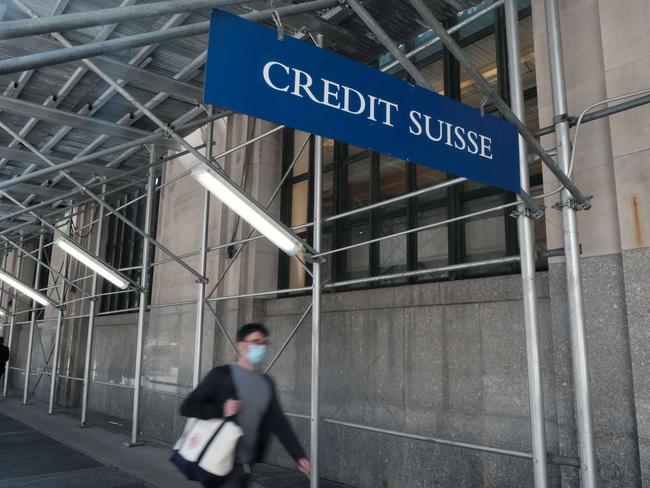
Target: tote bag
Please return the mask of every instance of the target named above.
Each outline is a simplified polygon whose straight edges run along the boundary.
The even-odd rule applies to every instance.
[[[198,481],[209,481],[217,482],[224,479],[233,470],[237,445],[243,434],[242,429],[231,419],[218,419],[202,420],[191,418],[187,422],[182,435],[174,446],[171,461],[185,474],[188,479]]]

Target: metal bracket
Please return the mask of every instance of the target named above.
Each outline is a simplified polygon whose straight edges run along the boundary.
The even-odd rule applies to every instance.
[[[481,117],[484,117],[485,115],[485,107],[488,102],[490,98],[490,93],[485,93],[480,103],[480,113]]]
[[[196,282],[196,283],[203,284],[208,284],[209,282],[209,278],[207,276],[203,276],[201,279],[197,279]]]
[[[591,210],[591,201],[594,197],[591,195],[587,195],[584,202],[580,202],[575,199],[571,198],[566,203],[558,202],[551,207],[557,210],[562,210],[563,207],[567,207],[572,209],[576,211],[587,210]]]
[[[522,209],[513,210],[509,215],[513,218],[517,218],[523,216],[535,220],[541,218],[545,213],[543,206],[536,209],[532,209],[528,207],[525,207]]]
[[[553,120],[553,125],[564,122],[568,122],[570,121],[570,117],[567,112],[562,114],[554,115]]]
[[[311,254],[305,254],[304,258],[306,263],[312,264],[315,263],[320,264],[324,264],[326,261],[325,257],[315,256]]]

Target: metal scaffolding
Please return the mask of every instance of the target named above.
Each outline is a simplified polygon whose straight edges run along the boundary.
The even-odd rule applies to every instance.
[[[322,248],[323,225],[467,182],[467,178],[456,178],[386,200],[325,218],[322,214],[322,138],[315,135],[313,221],[293,229],[312,229],[312,266],[299,262],[312,277],[312,286],[214,296],[248,243],[261,239],[252,229],[246,238],[209,247],[210,193],[203,189],[199,249],[179,255],[157,240],[152,230],[154,193],[190,174],[190,170],[157,184],[158,167],[189,153],[197,161],[223,172],[219,160],[281,131],[281,125],[214,155],[214,122],[233,113],[205,111],[198,103],[183,105],[189,110],[166,119],[155,112],[167,99],[190,100],[197,87],[189,82],[205,62],[205,50],[171,78],[145,70],[157,45],[207,33],[208,21],[180,26],[192,11],[238,5],[247,1],[177,0],[134,6],[127,0],[118,8],[80,14],[61,14],[59,1],[50,17],[40,17],[22,0],[11,0],[29,18],[0,23],[0,40],[49,33],[56,41],[54,50],[0,61],[0,74],[23,72],[0,99],[0,110],[28,114],[31,120],[18,131],[0,121],[0,128],[11,137],[7,147],[0,147],[0,170],[13,160],[27,164],[17,176],[0,181],[0,194],[13,205],[0,216],[10,227],[1,230],[3,267],[19,277],[24,256],[36,262],[33,289],[40,289],[41,268],[50,269],[55,284],[40,290],[58,304],[57,317],[38,318],[43,308],[35,302],[17,310],[17,296],[12,299],[11,313],[1,327],[10,347],[16,326],[29,325],[28,351],[24,370],[9,363],[2,392],[6,397],[10,371],[23,372],[22,403],[27,404],[43,375],[49,378],[48,413],[55,413],[57,380],[81,382],[81,426],[87,426],[91,384],[133,390],[132,422],[129,447],[140,445],[141,391],[155,391],[142,386],[146,313],[152,309],[192,304],[196,306],[192,388],[201,378],[205,309],[209,310],[225,338],[235,348],[235,343],[218,317],[217,302],[306,291],[312,299],[266,369],[271,369],[311,313],[311,380],[310,415],[293,415],[310,422],[310,442],[313,471],[309,486],[318,488],[320,476],[320,432],[324,423],[439,444],[532,460],[535,488],[548,488],[547,468],[550,463],[580,467],[582,487],[597,488],[590,396],[586,355],[576,211],[590,208],[589,198],[574,185],[569,171],[570,143],[557,0],[545,0],[558,158],[557,164],[536,138],[551,131],[550,127],[534,133],[525,127],[516,0],[499,0],[446,30],[423,0],[408,0],[413,9],[438,37],[405,54],[360,1],[315,0],[258,11],[235,10],[246,19],[264,21],[276,13],[283,17],[314,12],[314,23],[341,14],[346,3],[395,59],[383,72],[401,65],[419,85],[428,88],[426,78],[410,59],[439,41],[449,50],[504,117],[517,126],[520,136],[521,193],[516,201],[326,251]],[[458,270],[518,263],[521,267],[526,339],[532,450],[527,452],[371,427],[322,417],[320,391],[321,294],[326,291],[340,291],[355,285],[422,276],[433,277]],[[564,186],[561,195],[566,262],[580,459],[562,458],[547,451],[537,309],[533,220],[541,210],[530,195],[527,144]],[[321,263],[333,254],[513,208],[518,224],[520,255],[329,283],[323,282]],[[129,290],[100,293],[97,272],[73,279],[68,275],[69,259],[65,253],[61,271],[45,261],[45,234],[61,234],[73,240],[76,233],[95,226],[93,256],[100,258],[104,225],[111,214],[142,237],[141,265],[114,271],[139,271],[139,282],[131,280]],[[93,379],[92,362],[96,317],[117,312],[98,312],[98,297],[126,293],[138,293],[138,307],[118,311],[138,312],[134,385],[108,383]],[[451,34],[498,8],[505,12],[512,107],[508,106],[473,65]],[[197,278],[196,300],[148,305],[150,270],[173,261]],[[40,105],[17,98],[36,68],[78,60],[80,66],[66,88]],[[66,320],[88,319],[82,378],[63,374],[60,368],[61,334]],[[86,73],[93,73],[108,86],[100,98],[75,114],[56,108]],[[175,14],[159,31],[106,40],[119,21]],[[97,135],[69,161],[49,153],[72,129]],[[43,347],[44,369],[33,370],[34,340],[43,321],[55,321],[55,339],[49,356]],[[91,117],[117,93],[133,107],[116,123]],[[208,255],[232,246],[240,246],[208,291]],[[59,32],[91,26],[104,26],[93,42],[75,46]],[[27,138],[39,121],[61,125],[56,137],[38,147]],[[645,95],[617,107],[603,109],[584,118],[584,123],[650,102],[650,96]],[[126,86],[142,83],[165,89],[144,104]],[[143,229],[120,212],[146,198]],[[92,58],[126,48],[142,48],[128,64],[105,58]],[[268,210],[308,144],[308,137],[282,176],[266,206]],[[146,193],[113,207],[110,197],[130,189],[142,189],[146,179]],[[183,138],[193,130],[207,127],[206,144],[194,147]],[[97,209],[97,217],[71,231],[73,219],[87,214],[86,204]],[[88,313],[66,315],[66,305],[88,302]],[[22,201],[10,194],[29,181],[40,182],[27,188],[30,196]],[[139,118],[147,118],[154,130],[131,127]],[[26,251],[24,243],[39,238],[35,251]],[[152,245],[167,256],[154,262]],[[186,263],[187,258],[199,256],[198,270]],[[66,298],[73,288],[84,295],[80,298]],[[150,151],[146,163],[139,153],[145,146]],[[161,145],[177,152],[162,157]],[[18,323],[16,318],[28,312],[29,320]],[[323,48],[323,34],[316,34],[316,43]],[[138,159],[135,168],[124,164],[131,159]],[[0,304],[8,292],[3,285],[0,294]],[[111,138],[111,148],[100,148]],[[57,184],[67,180],[72,189]],[[31,375],[39,375],[33,387]],[[296,28],[297,37],[306,34]]]

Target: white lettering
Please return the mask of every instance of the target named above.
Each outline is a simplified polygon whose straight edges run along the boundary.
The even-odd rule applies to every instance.
[[[322,78],[323,84],[323,104],[330,107],[338,109],[340,108],[340,101],[335,105],[329,101],[330,97],[334,98],[334,100],[338,100],[338,92],[340,85],[334,82]],[[332,86],[336,88],[336,91],[332,92],[330,89]]]
[[[263,69],[263,77],[267,85],[276,90],[283,92],[288,92],[289,88],[289,84],[286,85],[286,87],[280,87],[276,85],[271,81],[270,76],[270,71],[271,67],[276,65],[281,67],[286,73],[288,76],[290,73],[290,68],[283,64],[275,61],[271,61],[266,63]]]
[[[480,156],[491,160],[492,159],[491,148],[491,138],[481,135],[480,134],[481,148]]]
[[[369,109],[369,114],[368,119],[374,121],[378,121],[375,117],[375,103],[377,100],[376,96],[369,95],[370,102]]]
[[[384,122],[381,122],[385,125],[392,127],[394,126],[391,122],[391,108],[395,108],[397,112],[399,109],[398,105],[396,104],[382,99],[378,99],[379,104],[384,103],[386,107],[386,113]]]
[[[431,126],[430,128],[431,117],[427,115],[424,115],[425,119],[425,128],[426,134],[429,139],[434,142],[438,142],[442,140],[442,126],[443,122],[439,120],[437,121],[438,123],[439,132],[437,137],[434,137],[431,133]]]
[[[456,126],[454,130],[454,133],[456,138],[456,142],[454,142],[454,146],[456,149],[463,150],[465,149],[466,145],[464,138],[465,129],[463,127],[457,126]],[[460,144],[462,145],[458,145],[458,142],[462,143]]]
[[[417,128],[416,132],[410,124],[409,128],[409,132],[413,135],[418,136],[422,134],[422,128],[420,122],[422,116],[423,115],[415,110],[412,110],[409,115],[411,121]],[[416,119],[416,115],[418,119],[417,121]]]
[[[317,103],[321,103],[313,94],[310,88],[313,84],[313,80],[311,76],[307,73],[303,71],[294,68],[294,85],[293,90],[291,94],[299,97],[303,97],[300,93],[301,87],[311,100]],[[305,82],[301,82],[302,78],[304,78]]]
[[[478,134],[474,131],[467,131],[467,136],[469,144],[468,151],[471,154],[477,154],[479,149],[478,150],[477,138]]]
[[[446,140],[445,144],[453,147],[451,140],[452,129],[452,125],[450,123],[446,122],[443,123],[447,126],[446,135]]]
[[[342,110],[348,113],[355,115],[359,115],[365,111],[366,103],[363,94],[356,90],[347,86],[343,86],[343,105]],[[358,99],[359,105],[358,110],[350,110],[350,93],[354,93]],[[374,116],[374,105],[372,109]],[[375,97],[369,96],[370,99]]]

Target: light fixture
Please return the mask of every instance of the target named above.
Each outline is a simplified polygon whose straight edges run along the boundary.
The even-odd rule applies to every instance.
[[[21,282],[16,278],[10,275],[3,271],[0,271],[0,280],[3,281],[20,292],[26,295],[31,298],[38,303],[44,306],[51,304],[51,302],[46,296],[31,288]]]
[[[120,289],[125,290],[129,285],[129,281],[118,273],[113,270],[97,258],[81,247],[64,237],[60,237],[54,242],[57,246],[89,268],[93,270]]]
[[[303,244],[300,239],[266,212],[259,204],[249,197],[226,176],[214,171],[205,164],[201,164],[191,172],[192,176],[212,194],[278,247],[286,253],[293,256],[303,250]]]
[[[9,313],[7,310],[1,307],[0,308],[0,317],[3,317],[8,315]]]

